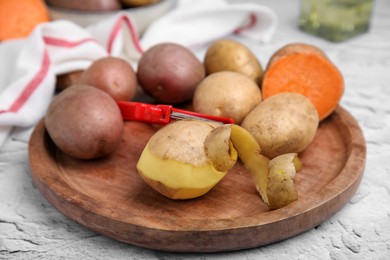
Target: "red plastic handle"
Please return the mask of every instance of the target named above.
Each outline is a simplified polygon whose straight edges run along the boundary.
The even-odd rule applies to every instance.
[[[195,119],[212,121],[219,122],[226,124],[233,124],[234,120],[230,118],[221,117],[198,113],[174,108],[170,105],[156,105],[138,102],[116,101],[119,107],[124,120],[138,121],[155,124],[165,124],[169,123],[173,119],[186,119],[191,118]]]
[[[123,119],[125,120],[138,121],[156,124],[166,124],[170,122],[170,115],[172,111],[172,106],[168,105],[155,105],[137,102],[132,102],[118,101],[117,103],[121,111]]]

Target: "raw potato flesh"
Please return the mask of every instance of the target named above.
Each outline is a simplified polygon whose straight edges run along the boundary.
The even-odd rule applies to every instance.
[[[297,154],[288,154],[279,156],[270,161],[267,157],[261,154],[260,146],[254,137],[245,129],[237,125],[229,124],[219,126],[196,120],[188,121],[175,122],[161,129],[150,139],[137,164],[137,168],[141,176],[152,188],[171,199],[188,199],[201,196],[206,193],[217,184],[234,165],[239,157],[250,174],[263,201],[272,209],[280,208],[297,199],[297,193],[293,183],[296,171],[300,164]]]
[[[217,125],[202,121],[190,120],[184,120],[172,123],[162,128],[152,136],[144,150],[137,164],[138,171],[143,179],[154,189],[165,196],[172,199],[188,199],[201,196],[207,192],[224,177],[226,171],[218,171],[206,155],[204,144],[206,138],[209,134]]]

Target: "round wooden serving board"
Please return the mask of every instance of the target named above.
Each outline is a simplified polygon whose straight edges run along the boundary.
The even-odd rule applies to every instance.
[[[136,170],[136,164],[145,145],[156,129],[146,124],[135,122],[126,122],[123,140],[118,150],[111,156],[104,159],[84,161],[71,158],[60,151],[51,140],[45,129],[43,120],[36,127],[29,142],[29,159],[33,181],[47,200],[64,215],[93,231],[124,242],[152,249],[181,252],[211,252],[244,249],[260,246],[286,239],[315,227],[330,217],[347,203],[358,188],[364,170],[366,151],[365,140],[357,123],[347,111],[339,107],[331,116],[321,123],[313,143],[300,156],[304,167],[297,173],[295,182],[298,190],[299,200],[281,209],[270,211],[262,201],[249,174],[239,161],[225,178],[203,197],[185,201],[175,201],[164,197],[153,190],[141,179]]]

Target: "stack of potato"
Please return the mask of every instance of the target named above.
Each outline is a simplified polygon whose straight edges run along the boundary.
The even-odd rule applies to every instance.
[[[159,44],[147,50],[140,59],[136,72],[126,61],[111,57],[96,61],[86,71],[78,72],[77,77],[67,81],[67,85],[60,84],[64,90],[54,99],[46,117],[46,127],[52,139],[62,150],[75,157],[87,159],[108,155],[120,144],[123,125],[120,112],[114,104],[119,100],[137,100],[140,94],[149,96],[152,102],[172,104],[189,107],[195,112],[234,119],[235,124],[222,124],[197,120],[185,120],[173,122],[159,129],[146,145],[136,167],[141,177],[153,188],[164,196],[174,199],[190,199],[204,195],[218,183],[239,159],[250,173],[262,199],[272,209],[283,207],[298,199],[298,195],[294,185],[295,174],[302,166],[297,155],[306,149],[314,139],[319,123],[333,112],[342,96],[344,88],[342,75],[322,51],[314,46],[303,44],[290,44],[279,49],[271,58],[265,70],[254,54],[242,43],[224,38],[210,45],[202,62],[188,48],[172,43]],[[103,129],[91,138],[80,140],[79,132],[85,131],[83,124],[87,118],[96,119],[89,122],[88,133],[93,132],[96,127]],[[80,112],[81,102],[89,102],[89,112],[83,114],[70,111],[67,105]],[[109,127],[100,126],[101,122],[114,122],[120,131],[114,131]],[[113,110],[100,109],[103,102]],[[73,129],[63,129],[72,124]]]

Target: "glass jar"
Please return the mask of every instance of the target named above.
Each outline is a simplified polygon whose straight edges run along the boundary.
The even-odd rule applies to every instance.
[[[373,0],[301,0],[301,12],[299,20],[299,25],[300,29],[307,32],[335,42],[340,42],[360,34],[368,31],[372,12]]]

